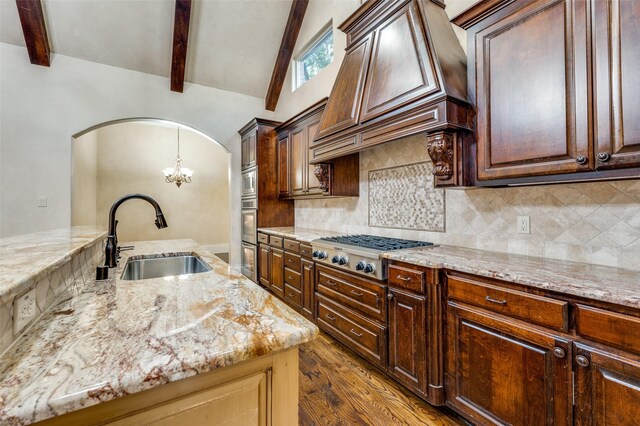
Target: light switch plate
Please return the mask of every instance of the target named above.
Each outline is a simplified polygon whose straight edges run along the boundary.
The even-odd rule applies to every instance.
[[[528,216],[518,216],[517,219],[517,233],[522,234],[530,234],[530,217]]]
[[[13,305],[13,330],[14,336],[18,334],[37,316],[36,294],[36,290],[33,289],[25,294],[15,299]]]

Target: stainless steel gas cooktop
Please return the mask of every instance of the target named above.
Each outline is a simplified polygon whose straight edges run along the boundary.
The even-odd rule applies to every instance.
[[[344,236],[322,238],[312,241],[314,259],[318,262],[327,264],[337,268],[382,280],[386,279],[386,272],[384,267],[385,261],[382,257],[382,253],[389,251],[419,247],[434,246],[431,242],[408,240],[367,235],[348,235]]]

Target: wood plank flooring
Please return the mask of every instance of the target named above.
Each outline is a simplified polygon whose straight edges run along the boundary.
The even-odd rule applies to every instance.
[[[437,409],[424,402],[397,384],[329,336],[323,332],[319,339],[300,346],[300,391],[299,414],[300,424],[305,426],[364,425],[382,426],[393,425],[463,425],[462,420]]]

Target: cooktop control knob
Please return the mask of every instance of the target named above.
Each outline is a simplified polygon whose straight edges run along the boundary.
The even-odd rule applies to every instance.
[[[335,263],[339,263],[340,257],[341,256],[337,256],[337,255],[332,258],[332,263],[337,264]]]
[[[314,258],[318,258],[319,256],[319,252],[320,251],[317,250],[313,251],[312,256]]]
[[[367,263],[364,269],[364,272],[367,273],[374,273],[375,271],[375,265],[370,263]]]
[[[348,258],[345,256],[340,256],[338,260],[338,264],[340,265],[344,265],[348,264]]]
[[[320,253],[319,251],[317,258],[323,260],[321,259],[326,259],[328,255],[327,255],[326,251],[321,251]]]
[[[364,270],[366,266],[366,262],[363,260],[361,261],[359,261],[356,265],[356,270],[358,271],[362,271]]]

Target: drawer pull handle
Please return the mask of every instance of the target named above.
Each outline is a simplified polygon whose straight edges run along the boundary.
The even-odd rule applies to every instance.
[[[405,277],[401,275],[398,275],[396,278],[400,280],[406,281],[410,281],[412,279],[409,277]]]
[[[363,296],[363,293],[355,291],[356,290],[351,290],[351,292],[354,296],[359,297]]]
[[[292,276],[288,276],[289,281],[290,280],[293,280],[295,278]]]
[[[565,357],[566,355],[566,354],[565,350],[559,347],[555,347],[553,350],[553,353],[556,357],[561,359]]]
[[[294,297],[294,293],[290,293],[292,292],[288,293],[288,295],[291,299],[292,298]]]
[[[327,279],[326,284],[330,286],[334,286],[334,288],[337,284],[334,282],[330,280],[328,280]]]
[[[501,305],[506,305],[507,303],[507,301],[505,300],[500,300],[494,299],[491,297],[486,295],[485,300],[490,302],[493,303]]]
[[[335,321],[336,319],[336,318],[328,314],[325,314],[325,317],[331,321]]]
[[[294,261],[294,259],[288,259],[289,264],[290,263],[293,263]]]
[[[363,335],[364,334],[360,333],[357,332],[353,329],[351,329],[350,332],[357,337],[362,337]]]
[[[582,355],[578,355],[575,359],[577,364],[582,367],[586,367],[589,366],[589,359]]]

